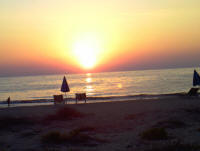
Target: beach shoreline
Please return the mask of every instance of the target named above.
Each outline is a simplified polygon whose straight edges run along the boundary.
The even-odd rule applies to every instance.
[[[94,97],[88,96],[87,99],[87,103],[91,103],[106,102],[115,102],[119,101],[142,100],[161,99],[166,98],[172,98],[187,97],[187,93],[183,92],[179,92],[180,93],[157,94],[141,94],[137,95],[121,96],[102,96],[104,97],[98,96]],[[22,100],[11,100],[10,107],[30,106],[48,105],[53,105],[54,103],[53,97],[52,99],[42,99],[42,98],[40,99]],[[65,102],[69,104],[74,104],[76,103],[76,99],[74,98],[64,98]],[[0,104],[0,108],[6,108],[7,106],[7,101],[1,101]],[[84,101],[79,101],[79,103],[84,103]]]

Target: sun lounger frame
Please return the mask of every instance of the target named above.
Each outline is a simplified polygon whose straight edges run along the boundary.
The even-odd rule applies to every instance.
[[[85,104],[86,102],[86,93],[75,93],[76,103],[77,105],[78,100],[85,100]]]
[[[63,98],[63,95],[53,95],[54,99],[54,103],[55,105],[58,104],[65,104],[65,102]]]

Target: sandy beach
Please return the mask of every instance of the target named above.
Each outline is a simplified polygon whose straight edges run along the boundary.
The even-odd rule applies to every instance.
[[[82,104],[52,105],[25,107],[4,108],[0,109],[0,150],[5,151],[77,151],[131,151],[135,150],[140,151],[161,151],[177,149],[180,150],[186,149],[187,151],[192,150],[200,150],[200,99],[181,96],[179,97],[159,99],[111,102]]]

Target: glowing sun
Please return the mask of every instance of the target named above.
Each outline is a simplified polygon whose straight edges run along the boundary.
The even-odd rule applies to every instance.
[[[73,49],[73,52],[76,58],[79,63],[83,68],[88,69],[94,68],[94,67],[97,63],[97,61],[100,49],[99,41],[93,36],[85,36],[75,41]]]

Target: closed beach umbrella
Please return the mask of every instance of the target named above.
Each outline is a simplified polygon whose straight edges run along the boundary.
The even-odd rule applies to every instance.
[[[200,77],[196,70],[194,70],[193,79],[193,86],[195,86],[199,85],[200,87]]]
[[[64,76],[61,88],[62,93],[63,92],[65,92],[66,95],[66,92],[70,92],[70,90],[65,76]]]

